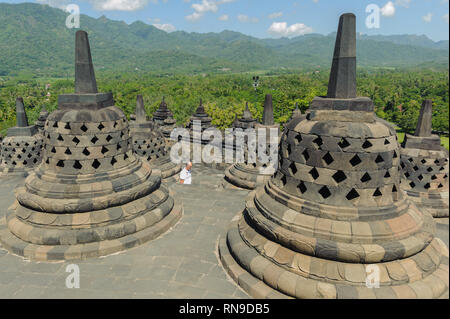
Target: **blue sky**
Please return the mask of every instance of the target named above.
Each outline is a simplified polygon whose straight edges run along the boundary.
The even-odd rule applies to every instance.
[[[138,20],[154,25],[167,31],[180,30],[191,32],[219,32],[223,30],[231,30],[262,38],[287,36],[291,37],[312,32],[316,33],[327,34],[336,30],[339,15],[345,12],[354,12],[358,19],[358,32],[366,34],[424,34],[436,41],[449,39],[448,23],[449,1],[445,0],[289,0],[31,0],[27,2],[45,3],[57,7],[62,7],[69,3],[79,4],[82,13],[90,16],[97,17],[104,15],[111,19],[125,21],[129,23]],[[365,9],[370,4],[376,4],[380,10],[380,28],[367,28],[365,21],[368,14]],[[23,1],[11,0],[2,2],[18,3]]]

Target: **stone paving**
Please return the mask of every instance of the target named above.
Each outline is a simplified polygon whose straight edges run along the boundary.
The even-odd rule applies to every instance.
[[[244,209],[244,200],[249,192],[235,189],[223,189],[223,172],[194,164],[193,175],[193,185],[172,185],[171,187],[183,202],[184,214],[180,222],[170,231],[161,237],[131,250],[107,257],[90,259],[84,261],[51,263],[27,261],[20,257],[12,255],[0,247],[0,298],[146,298],[198,298],[213,299],[249,298],[225,273],[217,258],[217,242],[219,237],[224,235],[229,224],[238,211]],[[0,181],[0,218],[5,214],[5,210],[14,200],[14,188],[23,184],[23,178],[17,177],[2,177]],[[69,289],[64,285],[67,277],[66,266],[74,263],[80,267],[80,289]],[[448,246],[449,242],[448,217],[437,222],[437,234]]]
[[[217,244],[219,236],[223,236],[231,220],[244,206],[244,200],[247,195],[247,191],[222,188],[223,173],[214,169],[195,165],[193,171],[193,185],[172,185],[171,187],[184,204],[184,215],[178,224],[170,231],[161,237],[136,248],[114,255],[82,261],[53,263],[27,261],[20,257],[12,255],[0,247],[0,298],[190,298],[223,299],[248,297],[225,273],[217,258]],[[24,182],[22,177],[3,177],[0,181],[0,219],[5,214],[5,210],[14,200],[14,188]],[[65,267],[70,264],[77,264],[80,269],[80,289],[68,289],[65,285],[68,274]]]

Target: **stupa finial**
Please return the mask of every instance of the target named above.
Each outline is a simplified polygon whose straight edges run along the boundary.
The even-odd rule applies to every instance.
[[[19,127],[25,127],[29,126],[28,123],[28,119],[25,111],[23,99],[22,97],[18,97],[16,100],[16,126]]]
[[[432,135],[432,100],[428,99],[427,99],[423,101],[416,129],[414,135],[420,137],[428,137]]]
[[[95,75],[90,48],[88,36],[87,32],[81,30],[76,32],[75,57],[75,93],[98,93],[97,85]]]
[[[271,94],[267,94],[265,97],[264,109],[263,114],[263,118],[262,123],[263,125],[267,125],[269,126],[274,125],[274,118],[273,109],[272,96]]]

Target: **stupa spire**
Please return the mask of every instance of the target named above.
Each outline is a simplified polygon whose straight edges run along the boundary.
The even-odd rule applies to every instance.
[[[420,137],[428,137],[432,135],[432,100],[428,99],[423,101],[416,129],[414,135]]]
[[[135,112],[136,116],[136,122],[141,123],[146,122],[146,114],[144,105],[143,96],[141,95],[137,95],[136,108]]]
[[[95,75],[90,48],[90,46],[87,32],[81,30],[76,32],[75,55],[75,93],[98,93],[97,85]]]
[[[269,126],[274,125],[273,102],[272,104],[272,95],[268,94],[265,97],[264,107],[262,124],[265,125]]]
[[[24,105],[23,98],[19,97],[16,100],[16,126],[19,127],[25,127],[29,126],[28,123],[28,119],[25,110]]]
[[[356,98],[356,17],[353,13],[342,14],[340,18],[335,47],[329,82],[327,98]]]

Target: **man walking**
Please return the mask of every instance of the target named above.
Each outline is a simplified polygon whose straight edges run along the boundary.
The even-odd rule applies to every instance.
[[[187,164],[185,168],[184,167],[180,174],[180,183],[190,185],[192,182],[191,171],[192,167],[192,163],[190,162],[188,163]]]

